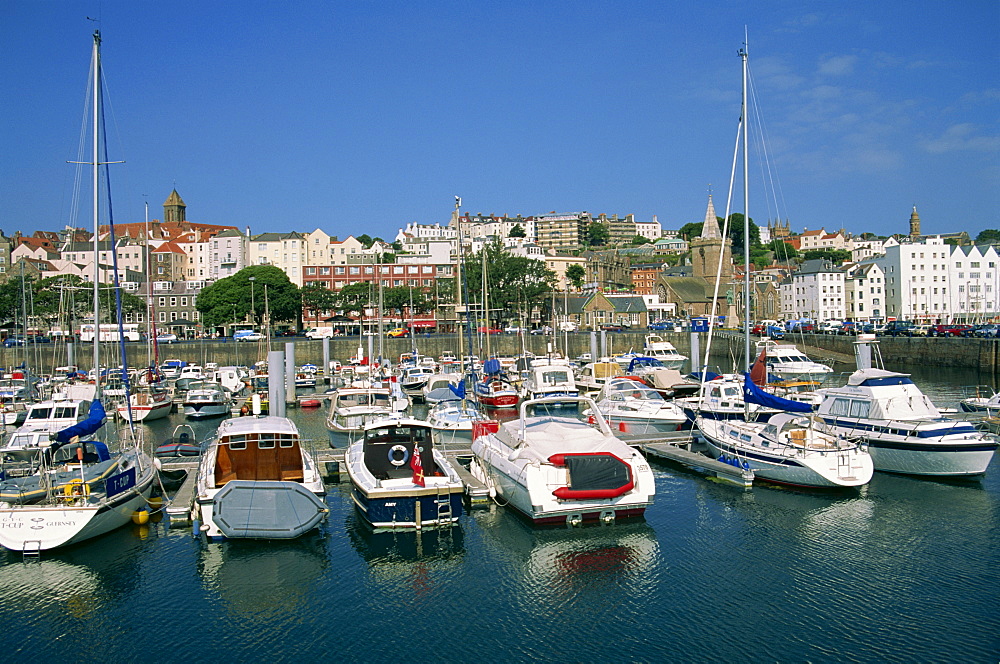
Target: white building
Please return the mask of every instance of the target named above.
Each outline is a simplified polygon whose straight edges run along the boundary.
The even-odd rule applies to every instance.
[[[924,322],[951,321],[957,310],[958,301],[952,300],[951,285],[959,271],[964,275],[969,261],[957,260],[959,264],[965,263],[966,267],[952,269],[955,264],[951,258],[952,250],[957,249],[960,256],[966,255],[960,249],[947,244],[939,237],[927,237],[922,242],[886,245],[884,255],[872,260],[882,268],[885,277],[886,317]]]
[[[661,224],[659,223],[656,214],[651,222],[635,222],[636,230],[636,234],[650,240],[652,243],[664,236]]]
[[[947,304],[953,320],[969,323],[982,322],[993,318],[1000,314],[1000,301],[998,297],[1000,274],[998,267],[999,258],[995,247],[991,245],[950,246],[952,248],[949,265],[949,289]]]
[[[885,276],[881,266],[872,260],[848,266],[845,273],[845,301],[846,320],[859,321],[880,321],[885,319],[886,304],[885,289]]]
[[[814,320],[843,320],[845,316],[845,272],[824,260],[805,261],[800,270],[790,275],[789,280],[780,286],[782,316],[789,319],[810,318]]]
[[[285,272],[291,282],[300,288],[303,283],[302,276],[303,272],[302,267],[308,263],[308,242],[305,235],[295,232],[287,233],[265,233],[250,238],[248,256],[250,264],[257,265],[273,265]]]

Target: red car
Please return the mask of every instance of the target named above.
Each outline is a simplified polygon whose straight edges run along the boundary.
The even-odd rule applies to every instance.
[[[478,332],[483,334],[487,334],[494,335],[502,334],[502,330],[498,328],[489,328],[485,326],[478,327]]]
[[[926,336],[940,337],[957,336],[955,337],[969,336],[974,326],[961,324],[938,324],[930,327]]]

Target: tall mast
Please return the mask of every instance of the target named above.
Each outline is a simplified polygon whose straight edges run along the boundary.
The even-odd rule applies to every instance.
[[[739,52],[742,62],[742,105],[741,109],[742,127],[743,159],[744,218],[744,234],[743,238],[744,260],[744,338],[746,371],[750,372],[752,359],[750,353],[750,301],[750,262],[748,176],[748,143],[747,82],[747,50],[746,46]]]
[[[95,398],[99,398],[101,392],[100,387],[99,341],[100,335],[99,310],[99,290],[100,276],[98,232],[99,228],[99,128],[100,106],[100,31],[96,30],[93,36],[94,41],[93,50],[93,131],[93,184],[93,239],[94,261],[93,303],[94,325],[93,352],[93,366],[95,373],[95,381],[96,389]]]

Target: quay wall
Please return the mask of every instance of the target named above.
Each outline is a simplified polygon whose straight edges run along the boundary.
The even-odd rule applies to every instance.
[[[882,356],[889,366],[937,366],[975,369],[1000,374],[1000,340],[971,338],[879,337]],[[267,357],[264,343],[235,342],[227,339],[186,341],[160,346],[160,361],[176,357],[192,363],[216,362],[220,365],[250,365]],[[540,336],[494,335],[489,338],[490,349],[494,354],[513,355],[526,351],[542,356],[551,349],[575,357],[591,351],[591,333],[580,332],[546,337]],[[854,362],[854,336],[806,334],[786,337],[786,341],[794,343],[817,361],[828,360],[838,362],[837,371],[852,369]],[[54,367],[68,364],[66,344],[54,343],[34,346],[6,348],[0,346],[0,366],[10,368],[25,363],[40,373],[50,373]],[[447,351],[469,355],[467,339],[463,339],[461,347],[456,334],[431,334],[409,339],[382,338],[383,354],[394,362],[402,354],[416,347],[420,353],[436,357]],[[323,340],[293,339],[273,339],[271,350],[285,350],[285,343],[294,343],[296,364],[321,364],[323,359]],[[646,332],[605,333],[606,353],[615,354],[642,349]],[[734,331],[722,331],[713,342],[713,357],[741,358],[743,349],[742,335]],[[330,339],[330,358],[344,362],[356,354],[360,344],[366,356],[369,351],[368,339],[340,337]],[[130,366],[146,366],[148,354],[146,344],[133,342],[125,345]],[[672,333],[656,332],[659,336],[672,342],[682,354],[690,355],[690,332]],[[84,368],[90,368],[91,347],[77,343],[74,349],[75,363]],[[114,366],[120,364],[118,348],[110,346],[104,354],[102,364]],[[475,354],[485,355],[485,339],[481,350],[477,339]],[[378,355],[379,339],[372,338],[374,353]],[[602,352],[599,332],[596,336],[598,352]],[[700,344],[703,353],[706,335],[702,334]]]

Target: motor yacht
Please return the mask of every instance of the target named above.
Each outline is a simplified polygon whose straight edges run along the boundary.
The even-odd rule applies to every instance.
[[[474,433],[472,473],[508,504],[536,524],[579,524],[585,521],[612,522],[620,518],[641,516],[652,502],[655,491],[653,473],[642,454],[617,438],[592,399],[585,397],[552,397],[525,401],[520,406],[518,418],[504,423],[490,422],[478,424]]]

